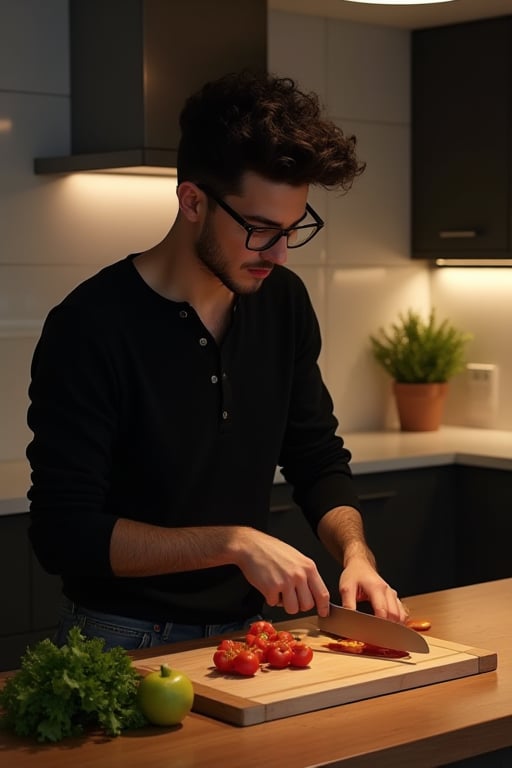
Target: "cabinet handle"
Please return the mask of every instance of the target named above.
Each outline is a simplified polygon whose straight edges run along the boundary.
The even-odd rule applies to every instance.
[[[441,239],[471,239],[475,238],[479,235],[476,230],[443,230],[438,232]]]
[[[385,490],[381,491],[365,493],[359,493],[359,500],[364,501],[384,500],[392,498],[396,496],[396,491],[392,490]]]

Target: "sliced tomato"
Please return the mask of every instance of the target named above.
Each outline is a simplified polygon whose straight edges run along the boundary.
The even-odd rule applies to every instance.
[[[334,643],[329,643],[325,646],[331,650],[348,653],[354,653],[358,654],[362,653],[365,646],[364,642],[355,640],[347,639],[343,638]]]
[[[343,639],[337,642],[324,644],[324,647],[336,652],[355,654],[370,656],[375,656],[387,658],[405,658],[409,656],[409,652],[376,646],[359,641],[349,640]]]
[[[422,632],[430,630],[431,626],[431,622],[427,620],[422,620],[406,619],[406,626],[418,632]]]

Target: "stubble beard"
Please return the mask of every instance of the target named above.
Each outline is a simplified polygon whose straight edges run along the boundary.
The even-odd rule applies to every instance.
[[[228,290],[237,295],[255,293],[260,288],[262,281],[255,281],[253,285],[242,285],[233,278],[229,271],[229,264],[228,260],[223,253],[213,233],[209,224],[208,219],[206,219],[204,226],[196,243],[196,253],[199,260],[205,269],[216,277]]]

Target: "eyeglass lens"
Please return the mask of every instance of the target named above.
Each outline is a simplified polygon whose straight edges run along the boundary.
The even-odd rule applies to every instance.
[[[259,228],[254,230],[248,235],[247,242],[247,247],[256,250],[263,250],[268,248],[275,244],[282,235],[280,230],[276,230],[271,228]],[[317,224],[304,225],[288,232],[287,237],[287,248],[294,248],[302,246],[316,234],[319,228]]]

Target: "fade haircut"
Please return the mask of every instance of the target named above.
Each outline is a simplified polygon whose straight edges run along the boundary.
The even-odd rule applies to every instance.
[[[322,116],[318,96],[314,93],[303,93],[292,79],[244,71],[227,75],[206,84],[186,101],[180,117],[181,138],[178,150],[178,183],[189,181],[210,186],[221,195],[240,193],[243,173],[252,171],[271,181],[297,186],[306,184],[347,191],[356,177],[364,170],[365,164],[359,161],[355,153],[356,137],[347,137],[334,122]]]

